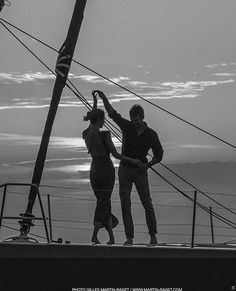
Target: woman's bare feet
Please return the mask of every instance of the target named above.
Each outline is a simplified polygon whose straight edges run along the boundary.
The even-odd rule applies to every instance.
[[[97,244],[101,244],[97,237],[92,237],[91,241],[93,242],[91,243]]]

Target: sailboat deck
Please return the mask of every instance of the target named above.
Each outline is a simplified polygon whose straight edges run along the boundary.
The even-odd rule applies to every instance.
[[[196,258],[200,259],[215,258],[232,258],[236,259],[236,245],[214,244],[206,244],[198,245],[193,248],[189,245],[171,244],[160,244],[156,246],[152,246],[141,244],[136,244],[132,246],[114,245],[110,246],[102,244],[101,245],[81,244],[68,244],[44,243],[0,242],[0,258],[68,258],[125,258],[131,259],[133,258],[137,259],[156,258]]]

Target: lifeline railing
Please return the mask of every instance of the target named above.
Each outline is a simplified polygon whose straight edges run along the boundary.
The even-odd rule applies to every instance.
[[[34,184],[33,187],[36,187],[39,199],[41,209],[43,218],[38,217],[38,218],[31,217],[27,218],[24,216],[23,218],[34,220],[43,220],[46,233],[46,238],[48,242],[60,242],[58,241],[54,241],[52,237],[52,221],[61,221],[57,219],[52,219],[51,214],[51,209],[50,194],[47,194],[48,214],[48,218],[45,217],[43,208],[41,198],[38,187]],[[196,236],[195,231],[197,224],[196,225],[197,203],[197,191],[194,191],[194,197],[192,202],[192,206],[188,206],[192,208],[191,239],[191,243],[188,245],[192,248],[193,248],[199,244],[195,244],[195,238]],[[1,211],[0,218],[0,231],[1,229],[2,223],[2,219],[17,219],[21,218],[22,220],[22,215],[18,216],[3,216],[3,212],[5,204],[6,197],[7,191],[7,186],[13,185],[14,186],[32,186],[32,184],[18,183],[8,183],[0,186],[0,189],[4,187],[4,191],[3,195]],[[213,213],[211,205],[208,210],[210,211],[208,211],[210,218],[211,240],[211,242],[214,246],[215,242],[215,238],[213,220]],[[49,222],[49,235],[48,233],[46,220],[50,221]],[[16,194],[18,192],[14,192],[8,191],[8,193],[14,193]],[[57,195],[55,196],[57,197],[64,198]]]
[[[50,242],[48,230],[47,225],[46,218],[43,207],[42,201],[41,199],[39,190],[37,185],[28,183],[7,183],[0,185],[0,189],[3,188],[4,188],[3,193],[1,209],[0,216],[0,230],[1,232],[2,220],[5,219],[13,219],[13,220],[17,219],[21,219],[19,222],[20,225],[22,222],[22,220],[26,220],[29,219],[33,226],[32,220],[41,220],[43,221],[46,234],[46,238],[48,242]],[[42,217],[34,217],[33,215],[29,217],[24,216],[24,214],[20,214],[20,216],[3,216],[6,198],[7,192],[7,187],[10,186],[21,186],[34,187],[36,190],[39,201],[40,207],[42,213]]]

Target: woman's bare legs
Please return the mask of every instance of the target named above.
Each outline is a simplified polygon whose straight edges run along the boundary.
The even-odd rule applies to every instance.
[[[100,244],[100,240],[99,242],[97,235],[98,235],[99,228],[100,229],[102,224],[99,222],[95,222],[94,224],[94,228],[91,241],[96,244]]]
[[[112,221],[111,216],[107,225],[105,227],[108,232],[109,236],[109,240],[107,244],[112,245],[110,244],[115,244],[115,240],[112,228]]]

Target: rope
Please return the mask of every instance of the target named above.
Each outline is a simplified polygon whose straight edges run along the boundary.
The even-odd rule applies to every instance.
[[[65,229],[80,230],[84,230],[91,231],[92,229],[93,228],[85,227],[79,227],[61,226],[52,226],[55,228]],[[185,236],[189,236],[189,234],[181,233],[174,233],[158,232],[159,235],[172,235]],[[219,234],[215,234],[215,237],[235,237],[235,235]],[[206,234],[203,233],[199,234],[195,234],[195,236],[211,236],[211,234]],[[123,233],[123,231],[122,230],[118,230],[114,229],[113,231],[117,233]],[[147,233],[143,231],[136,231],[136,233],[145,234]],[[13,228],[8,226],[4,226],[11,229],[15,230],[17,230]],[[41,238],[45,238],[44,237],[36,235],[34,235]],[[42,226],[44,225],[35,225],[39,227]],[[15,223],[8,223],[11,224],[17,224]]]
[[[91,190],[91,187],[81,187],[65,186],[51,185],[41,184],[40,187],[43,188],[52,188],[57,189],[76,190],[84,190],[86,191]],[[223,196],[235,197],[236,199],[236,194],[227,193],[211,192],[203,192],[210,195]],[[176,194],[176,191],[172,190],[153,190],[151,191],[155,193],[168,194]],[[26,193],[13,191],[8,191],[8,193],[14,193],[18,194],[27,195]],[[192,193],[192,190],[189,190],[185,189],[187,190],[182,190],[182,191],[190,193]],[[53,196],[64,198],[68,198],[62,196],[51,194]],[[41,195],[48,195],[45,193],[41,193]],[[118,189],[119,188],[114,189],[117,191]],[[102,189],[105,191],[108,189]],[[236,209],[236,208],[229,208],[232,209]],[[223,208],[221,207],[220,207],[218,208]],[[75,198],[74,196],[73,198]]]
[[[218,202],[214,199],[209,196],[189,182],[181,177],[162,163],[159,163],[183,181],[205,196],[209,199],[211,200],[236,216],[236,212],[232,211],[231,209]],[[8,31],[15,38],[34,56],[37,60],[47,68],[50,72],[56,76],[56,73],[47,66],[35,53],[31,50],[1,21],[4,21],[10,25],[17,29],[17,28],[6,21],[0,18],[0,22]],[[69,79],[68,81],[77,92],[75,92],[66,82],[66,85],[80,100],[90,111],[92,107],[91,105],[90,105],[82,94],[74,85]],[[114,135],[118,138],[118,140],[122,141],[118,134],[111,128],[115,126],[107,120],[105,121],[110,125],[106,124],[104,125],[108,128],[107,129],[111,130]],[[33,37],[28,34],[27,35],[33,38],[38,41],[38,39]],[[120,86],[120,85],[110,80],[112,82]],[[44,43],[40,41],[40,42],[44,44],[46,43]],[[47,46],[51,48],[51,47],[47,45]],[[22,30],[19,31],[23,32]],[[141,95],[140,98],[142,98]],[[146,101],[150,102],[147,100],[146,100]]]
[[[53,74],[56,76],[56,73],[52,70],[30,49],[1,21],[0,22],[9,33],[15,38],[42,64]],[[66,85],[82,102],[87,108],[91,107],[90,103],[88,106],[87,102],[88,103],[80,92],[76,89],[76,93],[66,82]],[[193,202],[193,199],[183,192],[176,187],[161,175],[155,170],[151,167],[151,169],[169,184],[173,187],[179,192],[187,198]],[[213,216],[231,226],[236,229],[236,227],[231,225],[236,225],[236,224],[225,218],[220,215],[213,212]],[[197,201],[197,205],[209,213],[209,212],[208,208],[207,208],[198,202]],[[110,81],[116,85],[124,89],[125,90],[129,90],[111,80],[107,78]],[[142,97],[131,91],[129,92],[131,93],[147,101],[147,102],[152,103]],[[160,107],[153,103],[153,105],[159,108]],[[69,81],[72,85],[74,88],[74,85]],[[169,113],[173,115],[173,114],[169,112]],[[236,149],[236,146],[232,146],[235,147]],[[2,20],[1,17],[0,20]]]
[[[140,95],[134,92],[119,84],[107,77],[103,75],[83,64],[79,62],[74,59],[72,59],[72,61],[84,68],[86,69],[107,81],[126,91],[133,95],[150,104],[157,108],[187,124],[202,132],[235,149],[236,149],[236,145],[233,144],[223,139],[208,131],[201,128],[193,123],[188,121],[181,117],[154,103],[149,100],[146,99]],[[58,53],[59,53],[59,51],[42,41],[28,33],[12,24],[5,20],[1,18],[0,19],[0,23],[3,24],[2,21],[13,27],[19,31],[35,40],[54,51]]]
[[[163,164],[161,162],[161,165],[167,169],[176,176],[186,183],[205,196],[209,199],[217,204],[222,207],[226,210],[230,212],[235,215],[236,215],[236,212],[233,211],[229,208],[225,206],[221,203],[217,201],[213,198],[212,198],[208,195],[189,182],[183,178],[179,176],[179,175]]]
[[[215,203],[223,208],[228,211],[235,215],[236,215],[236,212],[225,206],[221,203],[217,201],[213,198],[212,198],[201,190],[199,189],[191,183],[187,181],[187,180],[183,178],[168,167],[162,163],[160,163],[161,165],[177,177],[186,183],[194,189],[199,192],[212,201],[215,202]],[[121,137],[120,136],[118,139],[121,143],[122,141]],[[155,171],[151,166],[151,168],[155,173]],[[153,156],[149,154],[149,156],[153,157]]]
[[[172,183],[170,182],[164,177],[154,169],[152,168],[154,172],[164,180],[170,185],[189,200],[194,203],[194,202],[193,198],[192,198],[179,189]],[[216,218],[229,225],[235,229],[236,229],[236,223],[233,222],[228,219],[227,219],[213,211],[212,210],[212,215]],[[210,212],[210,210],[206,207],[205,206],[198,202],[196,202],[197,206],[201,208],[209,214]]]
[[[96,200],[94,199],[79,197],[74,197],[62,196],[54,194],[50,194],[49,195],[53,197],[61,198],[59,199],[76,200],[83,201],[94,202],[95,204]],[[162,207],[175,208],[191,208],[192,210],[192,206],[184,205],[179,205],[165,204],[153,203],[154,206]],[[13,191],[8,191],[9,194],[15,194],[24,196],[29,195],[26,193],[19,192]],[[46,198],[42,196],[46,196],[49,193],[41,193],[41,194],[41,198]],[[120,201],[118,200],[110,200],[114,203],[120,203]],[[131,202],[134,204],[141,205],[141,202]],[[224,209],[224,207],[214,207],[214,209]],[[161,191],[152,191],[150,192],[156,193],[163,192]],[[85,190],[87,190],[82,188],[77,188],[75,189]],[[63,187],[61,188],[65,189],[69,189],[71,188]],[[193,192],[191,191],[187,191],[183,190],[183,192]],[[236,208],[231,208],[229,209],[236,210]],[[60,186],[55,188],[59,188],[60,190]],[[177,192],[172,192],[174,193],[178,192],[176,191]]]
[[[53,75],[57,76],[57,75],[54,71],[50,69],[50,67],[39,58],[34,52],[19,39],[5,24],[0,21],[0,22],[9,33],[19,42],[35,57],[38,61],[50,71]],[[92,108],[92,107],[87,101],[81,93],[77,88],[76,89],[74,85],[69,79],[68,81],[71,85],[77,92],[74,91],[67,83],[65,84],[80,100],[90,111]],[[109,130],[110,128],[110,126],[108,125],[106,125]],[[110,122],[106,120],[107,124],[108,123]]]
[[[162,163],[160,163],[161,165],[177,177],[183,181],[194,189],[199,192],[212,201],[215,202],[215,203],[223,208],[228,211],[235,215],[236,215],[236,212],[227,207],[221,203],[217,201],[213,198],[212,198],[201,190],[199,189],[191,183],[187,181],[187,180],[183,178],[168,167]],[[122,142],[122,140],[119,136],[119,141]],[[155,173],[155,171],[151,166],[151,168]],[[149,154],[150,157],[154,157],[153,156]]]

